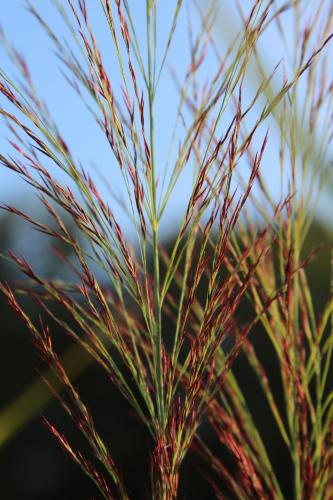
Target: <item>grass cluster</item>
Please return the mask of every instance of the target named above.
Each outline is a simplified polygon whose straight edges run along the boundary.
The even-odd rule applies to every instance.
[[[111,71],[106,68],[85,0],[54,2],[68,29],[72,40],[64,40],[43,20],[32,2],[28,7],[51,40],[70,86],[81,98],[109,145],[110,164],[121,173],[126,204],[122,208],[132,222],[133,230],[126,232],[119,219],[119,199],[102,196],[91,175],[75,158],[36,90],[26,62],[14,48],[6,46],[21,75],[16,83],[1,69],[0,91],[4,99],[0,109],[2,121],[8,127],[13,154],[0,156],[1,163],[22,178],[35,191],[53,222],[49,224],[14,207],[3,204],[3,208],[26,220],[37,230],[67,246],[69,252],[57,255],[76,277],[72,282],[51,280],[38,273],[24,257],[10,253],[8,257],[28,278],[25,284],[0,285],[12,308],[21,316],[39,353],[61,382],[52,389],[90,446],[92,459],[77,448],[50,421],[45,423],[77,464],[94,481],[103,498],[128,498],[127,488],[112,454],[112,443],[104,441],[63,362],[46,318],[56,323],[74,342],[81,345],[120,391],[151,434],[151,499],[176,499],[182,463],[190,448],[206,461],[212,474],[207,477],[218,498],[281,499],[285,498],[269,452],[232,366],[242,354],[262,389],[275,425],[291,459],[295,499],[330,499],[333,494],[333,395],[331,382],[333,340],[332,319],[333,297],[331,292],[324,310],[316,314],[305,268],[314,255],[304,255],[303,246],[323,187],[330,182],[328,157],[332,131],[333,84],[329,77],[329,46],[333,6],[328,2],[315,2],[309,7],[297,1],[254,0],[244,13],[240,2],[241,28],[228,47],[219,48],[213,33],[218,2],[212,1],[204,12],[194,1],[197,28],[190,27],[190,55],[183,81],[176,81],[180,91],[171,149],[179,139],[176,154],[170,154],[166,167],[161,168],[157,152],[156,101],[177,26],[186,2],[176,1],[165,46],[158,45],[158,0],[146,0],[146,38],[139,37],[132,2],[125,0],[101,0],[97,3],[109,31],[114,57]],[[295,45],[285,64],[266,75],[258,47],[262,36],[274,25],[282,44],[290,41],[282,26],[286,13],[295,19]],[[160,229],[162,220],[186,169],[193,171],[193,186],[171,250],[163,245]],[[269,361],[261,359],[257,346],[268,341],[283,396],[283,405],[279,404],[267,369]],[[40,324],[34,324],[20,304],[20,294],[30,294],[44,314]],[[265,163],[281,183],[281,200],[273,196],[268,176],[263,174]],[[202,422],[209,426],[217,444],[212,451],[199,429]],[[52,303],[57,302],[72,318],[75,328],[54,313]],[[250,65],[259,76],[257,87],[249,98]],[[207,58],[215,58],[205,82],[202,69]],[[230,457],[225,462],[215,450],[219,445]],[[252,313],[244,317],[239,313],[248,301]],[[270,142],[268,123],[272,124],[276,138]],[[76,227],[75,233],[67,224],[67,214]]]

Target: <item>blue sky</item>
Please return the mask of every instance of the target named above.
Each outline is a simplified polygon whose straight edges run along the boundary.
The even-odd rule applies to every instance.
[[[120,179],[117,168],[102,136],[99,132],[79,99],[68,86],[60,72],[60,63],[52,53],[52,44],[36,21],[24,7],[25,2],[18,0],[10,0],[1,13],[1,24],[8,38],[25,57],[29,65],[38,93],[47,104],[63,136],[70,145],[77,159],[81,161],[87,169],[93,170],[92,162],[96,163],[103,174],[115,188]],[[158,119],[156,125],[157,133],[158,156],[162,162],[168,152],[168,143],[166,139],[171,133],[178,95],[169,75],[166,79],[162,79],[158,99]],[[0,173],[0,199],[4,201],[19,201],[32,191],[21,183],[15,174],[2,169]],[[104,50],[106,60],[108,60],[108,50],[112,51],[112,42],[105,25],[98,14],[101,10],[92,8],[95,0],[88,0],[93,25],[97,27],[99,44]],[[56,33],[67,33],[62,21],[55,11],[51,1],[38,2],[34,1],[33,5],[37,7],[42,17],[46,19]],[[161,2],[159,31],[161,47],[165,45],[171,23],[174,2]],[[183,73],[182,57],[174,57],[177,50],[188,42],[185,33],[185,16],[181,15],[175,39],[175,45],[172,49],[170,55],[177,72]],[[139,39],[145,40],[144,8],[133,9]],[[12,76],[13,68],[2,52],[2,65]],[[8,133],[1,127],[0,148],[8,152],[8,146],[2,135]],[[118,71],[113,72],[112,62],[110,62],[110,73],[113,82],[120,82]],[[183,203],[184,185],[176,198],[181,206]],[[190,179],[185,179],[185,185],[189,185]],[[177,213],[177,208],[174,204],[173,213]]]
[[[25,2],[20,0],[7,0],[1,11],[0,23],[8,38],[27,59],[39,94],[47,103],[64,137],[71,147],[76,159],[81,161],[86,168],[93,171],[93,162],[97,164],[98,168],[116,191],[121,190],[119,173],[102,136],[97,130],[78,97],[70,89],[59,71],[60,63],[52,53],[52,45],[36,21],[24,8]],[[167,66],[157,95],[156,128],[157,159],[160,165],[164,165],[168,150],[169,139],[171,135],[178,101],[178,94]],[[169,63],[179,74],[183,74],[189,54],[188,49],[187,11],[186,6],[180,18],[170,55]],[[13,173],[0,169],[0,199],[5,202],[26,203],[31,190],[26,188]],[[176,225],[186,205],[186,199],[190,191],[192,174],[185,172],[172,198],[165,218],[172,222],[165,226],[172,231],[173,221]],[[111,49],[112,41],[98,14],[95,0],[87,0],[93,24],[97,29],[100,44],[109,63],[110,75],[114,82],[119,82],[119,74],[112,64]],[[274,30],[269,30],[260,46],[268,67],[272,69],[284,54],[282,49],[277,43],[277,36]],[[159,47],[161,51],[165,44],[170,27],[175,1],[159,1]],[[37,7],[40,13],[50,24],[55,32],[66,34],[63,22],[55,12],[51,0],[41,1],[33,0],[32,4]],[[226,39],[230,39],[234,29],[232,20],[237,18],[231,10],[224,8],[216,23],[221,32],[216,35],[217,43],[224,44]],[[139,39],[145,40],[145,2],[132,2],[134,17],[138,32]],[[266,174],[275,196],[279,196],[279,167],[271,164]],[[274,134],[274,125],[270,123],[270,144],[266,153],[272,157],[277,144]],[[8,60],[1,51],[1,65],[11,74],[12,69]],[[1,124],[0,133],[0,148],[5,151],[9,149],[3,137],[5,130]],[[292,26],[292,19],[286,14],[283,19],[288,33],[288,25]],[[206,62],[207,72],[214,61],[208,58]],[[235,2],[222,2],[221,5],[230,7]],[[274,47],[274,51],[268,52],[265,47]],[[102,187],[103,194],[107,197],[107,190]],[[193,23],[195,28],[195,16],[192,12]],[[200,3],[205,6],[205,0]],[[123,218],[123,224],[128,222]]]

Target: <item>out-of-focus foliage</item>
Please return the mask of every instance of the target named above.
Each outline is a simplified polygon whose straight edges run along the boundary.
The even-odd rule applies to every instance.
[[[9,310],[5,301],[1,298],[2,333],[0,338],[1,346],[1,412],[2,432],[6,431],[6,422],[11,431],[7,434],[7,440],[0,444],[0,461],[2,473],[1,495],[8,500],[76,498],[89,499],[95,494],[95,488],[80,472],[70,459],[65,457],[40,420],[40,411],[50,419],[55,420],[75,440],[76,429],[69,425],[51,392],[43,382],[37,384],[34,394],[29,393],[29,387],[39,380],[35,368],[41,366],[37,355],[24,328],[13,312]],[[129,406],[119,393],[109,386],[96,366],[89,363],[74,380],[93,405],[95,417],[111,441],[122,464],[123,472],[131,486],[132,498],[140,500],[145,497],[146,492],[142,479],[146,475],[147,449],[149,437],[144,429],[133,416]],[[290,462],[283,443],[277,432],[257,383],[249,371],[245,359],[240,357],[235,367],[238,379],[245,392],[259,428],[263,435],[287,499],[292,493],[292,484]],[[311,286],[314,293],[315,308],[318,313],[323,309],[328,290],[326,277],[330,272],[330,251],[333,239],[333,233],[324,225],[317,220],[312,226],[305,244],[305,254],[312,251],[321,243],[321,249],[317,257],[307,268]],[[190,498],[214,498],[214,492],[198,471],[205,470],[205,465],[196,454],[192,454],[185,463],[181,490]],[[13,237],[12,225],[17,223],[16,218],[3,216],[0,220],[1,236],[1,252],[5,252],[10,247],[15,249],[16,243]],[[44,264],[47,271],[53,263],[49,261],[50,253],[36,233],[32,242],[37,255],[46,255]],[[0,261],[0,280],[13,280],[16,275],[14,268]],[[207,442],[228,462],[229,458],[214,445],[214,438],[205,424],[201,433]],[[272,366],[272,355],[269,345],[259,347],[261,340],[256,340],[262,359],[268,358],[267,367]],[[280,389],[275,365],[269,373],[273,387]],[[82,364],[79,351],[71,355],[71,362],[74,366]],[[22,425],[12,431],[12,421],[18,418]],[[4,415],[13,405],[11,420],[4,420]],[[26,403],[22,406],[13,406],[24,395]],[[29,308],[33,317],[37,314],[35,305],[30,303]],[[251,308],[244,304],[244,315],[251,315]],[[62,348],[66,352],[66,339],[61,338]],[[167,248],[172,246],[172,238],[165,243]],[[283,407],[283,397],[279,394],[279,405]],[[59,271],[55,267],[54,276]],[[21,234],[26,233],[22,226]]]

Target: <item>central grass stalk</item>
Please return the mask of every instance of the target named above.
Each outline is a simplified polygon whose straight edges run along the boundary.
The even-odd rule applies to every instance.
[[[159,249],[159,237],[158,233],[159,225],[159,220],[157,211],[155,171],[154,125],[154,87],[152,67],[151,32],[151,12],[152,4],[151,0],[147,0],[147,38],[148,60],[148,86],[149,108],[150,134],[150,160],[151,164],[150,179],[150,187],[152,207],[152,212],[151,217],[152,223],[153,245],[154,277],[154,302],[155,324],[155,363],[157,391],[157,408],[159,424],[162,429],[164,418],[164,398],[163,381],[162,358],[161,304],[160,289]]]

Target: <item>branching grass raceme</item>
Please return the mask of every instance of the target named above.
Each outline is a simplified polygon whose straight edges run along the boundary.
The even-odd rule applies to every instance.
[[[2,208],[26,220],[38,231],[69,248],[61,264],[72,269],[73,283],[45,278],[31,262],[11,252],[5,257],[27,276],[26,284],[2,283],[0,289],[31,333],[31,338],[47,366],[53,369],[64,390],[51,389],[90,447],[92,459],[72,444],[52,422],[44,421],[64,449],[96,485],[102,498],[129,498],[128,489],[112,453],[112,445],[98,431],[94,418],[64,367],[49,323],[58,324],[73,342],[82,346],[126,399],[151,436],[151,499],[177,499],[183,461],[190,449],[208,463],[207,481],[217,498],[284,499],[285,494],[261,430],[233,366],[241,355],[256,379],[292,465],[293,499],[330,499],[333,493],[333,399],[329,381],[332,366],[332,291],[320,316],[315,310],[305,267],[316,255],[304,255],[303,247],[322,189],[331,182],[327,159],[332,135],[332,85],[329,59],[332,22],[333,7],[324,1],[310,7],[296,1],[254,0],[244,13],[241,2],[234,2],[240,13],[239,31],[228,48],[216,40],[218,2],[211,2],[205,11],[194,1],[189,22],[190,54],[183,77],[174,72],[180,102],[175,104],[176,120],[168,160],[162,169],[158,152],[160,133],[156,112],[161,83],[168,74],[168,59],[186,6],[183,0],[175,1],[164,46],[159,39],[159,15],[162,1],[145,0],[145,38],[137,24],[134,4],[125,0],[101,0],[92,8],[99,9],[112,43],[112,72],[108,68],[91,19],[91,5],[84,0],[53,2],[69,31],[69,41],[58,35],[40,15],[36,1],[28,7],[52,43],[71,90],[77,93],[108,145],[110,165],[121,173],[125,212],[133,224],[129,232],[124,226],[117,196],[108,198],[98,187],[94,174],[79,162],[38,95],[25,59],[7,43],[7,49],[21,76],[17,82],[1,69],[1,124],[7,127],[12,154],[0,154],[1,166],[16,172],[36,194],[50,219],[37,219],[17,207],[2,204]],[[276,27],[281,46],[289,41],[283,27],[284,14],[294,18],[296,47],[272,73],[266,74],[260,56],[260,44],[267,31]],[[175,193],[188,171],[192,172],[192,188],[171,248],[166,247],[160,228]],[[260,356],[260,344],[269,345],[283,396],[283,406],[278,402],[266,360]],[[43,314],[40,324],[34,324],[19,301],[24,293],[33,298]],[[232,465],[212,449],[201,430],[202,421],[209,426],[216,442],[232,459]],[[249,76],[254,66],[259,77],[258,87],[250,92]],[[71,325],[53,311],[55,302],[72,318]],[[270,176],[282,184],[280,194],[270,185]],[[67,215],[76,227],[75,233],[69,228]],[[245,303],[250,314],[241,315]],[[102,173],[106,179],[113,174],[109,170]]]

